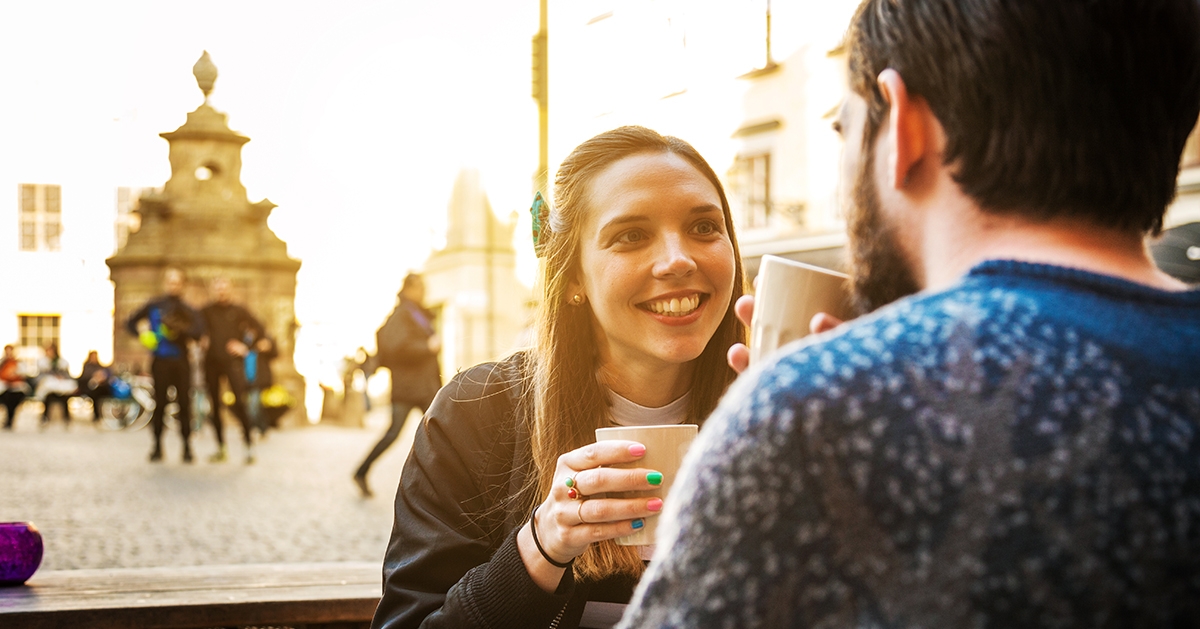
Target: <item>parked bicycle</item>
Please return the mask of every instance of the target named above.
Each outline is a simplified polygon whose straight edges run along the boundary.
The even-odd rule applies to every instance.
[[[139,429],[148,424],[155,407],[152,382],[148,377],[125,373],[113,377],[110,382],[111,396],[100,400],[101,413],[100,426],[108,430]]]
[[[101,413],[100,426],[107,430],[138,430],[149,424],[156,406],[152,379],[147,376],[125,373],[114,377],[110,383],[112,395],[101,400]],[[202,390],[194,388],[192,394],[192,417],[193,431],[200,431],[209,413],[209,405],[206,393]],[[167,389],[168,404],[164,412],[164,421],[168,429],[173,428],[177,418],[179,407],[176,398],[176,389],[172,386]]]

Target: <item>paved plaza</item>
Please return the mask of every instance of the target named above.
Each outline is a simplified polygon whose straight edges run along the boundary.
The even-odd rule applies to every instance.
[[[184,465],[178,433],[164,436],[165,461],[154,465],[147,461],[152,439],[149,429],[119,433],[96,430],[89,420],[76,420],[68,427],[59,421],[41,430],[35,413],[20,412],[14,431],[0,431],[0,521],[32,521],[46,541],[42,570],[290,562],[381,561],[391,529],[393,495],[417,422],[412,416],[399,440],[372,468],[370,479],[376,497],[363,500],[351,479],[355,468],[383,432],[387,408],[375,408],[369,416],[366,429],[317,426],[273,431],[259,444],[256,463],[246,466],[238,428],[226,427],[230,459],[218,465],[206,462],[216,445],[210,427],[192,440],[197,462]]]

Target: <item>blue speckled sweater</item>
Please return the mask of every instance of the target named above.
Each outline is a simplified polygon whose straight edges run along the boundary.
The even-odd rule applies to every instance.
[[[1112,278],[1050,266],[993,260],[975,267],[961,283],[941,293],[916,295],[822,336],[808,338],[740,377],[705,426],[667,503],[657,554],[626,615],[621,627],[1200,627],[1200,290],[1172,294]]]

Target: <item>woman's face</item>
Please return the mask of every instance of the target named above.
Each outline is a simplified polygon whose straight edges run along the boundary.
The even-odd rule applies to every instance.
[[[719,194],[713,184],[683,158],[669,153],[645,153],[622,158],[599,173],[588,186],[589,210],[581,226],[580,257],[581,277],[571,287],[567,302],[577,292],[583,293],[590,305],[601,365],[615,368],[684,363],[698,358],[724,317],[731,299],[735,268],[733,248],[726,227]]]

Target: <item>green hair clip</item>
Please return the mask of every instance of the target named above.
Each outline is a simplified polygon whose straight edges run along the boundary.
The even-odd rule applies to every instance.
[[[545,245],[541,238],[544,226],[544,222],[547,212],[547,206],[539,190],[535,195],[530,211],[532,220],[532,237],[535,253],[537,257],[543,257]]]

